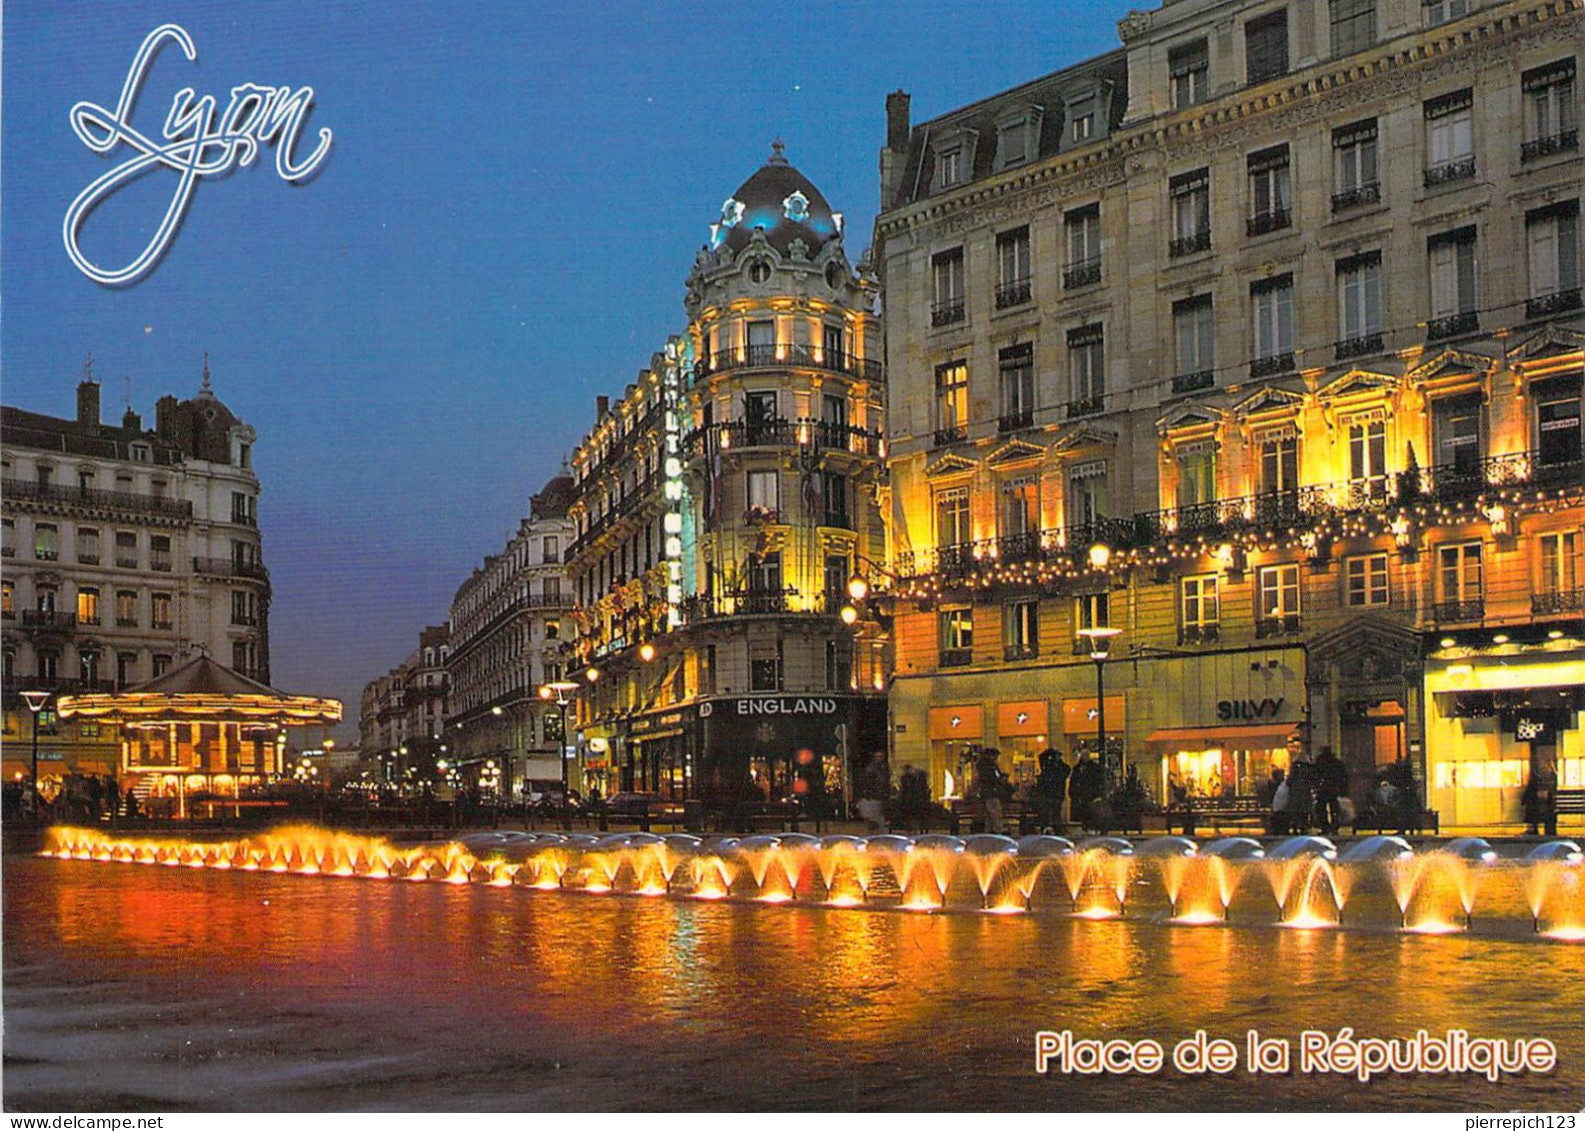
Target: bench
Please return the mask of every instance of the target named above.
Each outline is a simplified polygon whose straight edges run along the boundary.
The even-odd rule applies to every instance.
[[[1554,792],[1553,821],[1549,823],[1549,835],[1555,835],[1556,818],[1566,816],[1585,817],[1585,789],[1562,789]]]
[[[759,803],[740,803],[723,815],[725,824],[729,825],[733,831],[744,832],[766,830],[798,832],[805,815],[798,805],[788,803],[763,802]]]
[[[1214,828],[1254,826],[1263,831],[1270,829],[1271,811],[1268,803],[1253,794],[1225,797],[1192,797],[1171,802],[1166,809],[1166,828],[1169,833],[1180,826],[1184,836],[1194,836],[1198,825]]]
[[[954,800],[950,805],[951,835],[959,836],[967,832],[987,832],[985,803],[977,799]],[[1002,802],[1002,821],[1004,829],[1017,828],[1022,834],[1027,823],[1037,819],[1033,807],[1013,798]]]
[[[1417,808],[1411,811],[1391,810],[1376,810],[1370,807],[1361,808],[1353,822],[1346,822],[1355,834],[1365,831],[1380,833],[1401,831],[1428,832],[1438,836],[1440,830],[1439,811]]]

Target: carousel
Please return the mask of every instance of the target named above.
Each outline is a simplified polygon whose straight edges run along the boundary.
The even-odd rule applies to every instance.
[[[58,702],[60,717],[116,725],[121,734],[119,775],[121,790],[138,795],[151,811],[163,810],[184,819],[197,804],[241,805],[246,791],[277,780],[283,772],[287,727],[332,725],[342,718],[342,703],[333,699],[288,694],[238,674],[203,654],[190,662],[153,679],[118,692],[64,696]]]

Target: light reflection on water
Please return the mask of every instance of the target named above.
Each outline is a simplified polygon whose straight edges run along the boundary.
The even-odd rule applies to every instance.
[[[965,1106],[971,1107],[1188,1108],[1577,1106],[1585,1076],[1585,953],[1578,948],[1504,940],[1262,928],[1174,928],[1127,920],[884,912],[557,894],[474,886],[308,881],[288,875],[5,859],[6,1105],[66,1108],[429,1108]],[[1508,1082],[1399,1078],[1363,1084],[1335,1077],[1084,1079],[1034,1075],[1031,1038],[1038,1028],[1172,1041],[1201,1029],[1240,1040],[1249,1028],[1296,1039],[1302,1029],[1350,1027],[1365,1037],[1462,1028],[1483,1036],[1548,1036],[1560,1047],[1556,1075]]]

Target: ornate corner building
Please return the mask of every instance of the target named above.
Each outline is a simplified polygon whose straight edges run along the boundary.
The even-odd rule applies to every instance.
[[[3,441],[3,607],[5,780],[16,780],[31,741],[31,720],[19,692],[38,688],[59,695],[124,688],[164,674],[201,651],[247,678],[268,684],[270,581],[263,560],[258,518],[259,481],[252,466],[256,431],[233,414],[213,392],[206,358],[200,391],[186,401],[167,394],[156,403],[155,429],[147,431],[130,405],[118,426],[101,423],[101,387],[89,371],[77,390],[77,417],[66,420],[6,406],[0,413],[0,437]],[[117,727],[92,721],[57,722],[51,699],[39,716],[42,782],[70,773],[114,775],[124,765]],[[205,760],[239,783],[279,771],[277,747],[269,743],[266,763]]]
[[[1338,750],[1362,801],[1380,767],[1407,755],[1444,824],[1515,822],[1530,774],[1553,767],[1565,788],[1585,785],[1585,585],[1580,578],[1585,498],[1581,397],[1585,328],[1581,302],[1579,72],[1584,34],[1579,0],[1181,0],[1121,21],[1122,48],[924,123],[910,123],[907,94],[890,96],[875,258],[886,291],[888,466],[894,502],[887,593],[894,619],[893,744],[896,760],[926,767],[936,795],[956,792],[970,747],[997,746],[1014,777],[1031,777],[1036,751],[1102,748],[1118,773],[1126,759],[1154,792],[1254,793],[1291,747]],[[1117,627],[1100,703],[1085,628]]]
[[[687,279],[688,328],[669,341],[614,405],[600,397],[597,423],[573,453],[575,539],[566,557],[574,594],[575,654],[586,686],[578,720],[586,743],[585,780],[610,789],[650,789],[681,796],[778,799],[823,781],[835,790],[862,760],[885,748],[885,657],[877,623],[847,607],[849,582],[883,557],[884,376],[875,280],[846,259],[841,217],[777,147],[772,157],[727,199]]]

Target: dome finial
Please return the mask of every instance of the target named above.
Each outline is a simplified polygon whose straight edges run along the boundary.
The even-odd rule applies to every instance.
[[[771,147],[773,151],[772,155],[767,161],[767,165],[788,165],[783,153],[785,146],[779,137],[772,141]]]
[[[204,361],[203,365],[202,382],[202,391],[207,392],[212,392],[209,362],[209,354],[206,349],[203,354]]]

